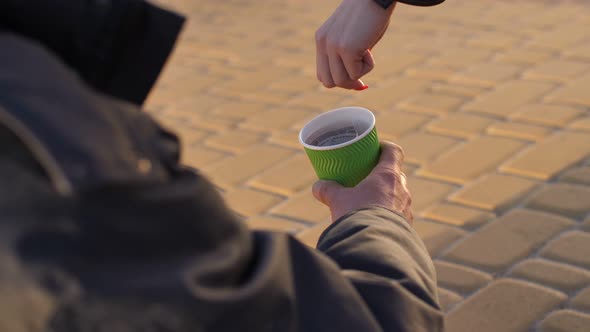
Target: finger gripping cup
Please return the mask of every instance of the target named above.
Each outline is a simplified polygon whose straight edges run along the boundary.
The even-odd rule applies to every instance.
[[[354,187],[367,176],[378,162],[380,153],[380,147],[373,113],[363,107],[344,107],[321,114],[306,124],[300,132],[299,138],[319,179],[336,181],[346,187]]]

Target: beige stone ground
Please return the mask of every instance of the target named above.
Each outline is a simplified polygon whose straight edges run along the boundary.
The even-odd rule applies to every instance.
[[[166,4],[190,16],[173,58],[149,100],[148,108],[165,124],[177,130],[184,140],[183,158],[186,163],[199,168],[221,188],[230,206],[245,218],[252,227],[287,231],[312,245],[328,222],[329,212],[309,195],[315,177],[296,139],[297,131],[310,117],[340,105],[360,105],[375,111],[381,137],[401,144],[406,149],[408,182],[414,198],[415,224],[435,260],[449,331],[572,331],[590,331],[590,3],[582,1],[531,1],[451,0],[435,8],[415,8],[399,4],[386,37],[375,50],[377,67],[364,81],[371,87],[363,92],[323,89],[315,78],[314,32],[336,5],[338,1],[286,0],[165,0]]]

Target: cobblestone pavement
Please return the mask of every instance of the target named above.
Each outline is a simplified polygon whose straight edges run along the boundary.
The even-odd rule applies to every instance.
[[[228,202],[252,227],[290,232],[312,246],[328,221],[328,210],[314,201],[309,191],[315,177],[297,141],[297,130],[311,117],[340,105],[360,105],[375,111],[381,137],[401,144],[406,149],[408,182],[414,198],[416,225],[437,265],[441,299],[447,315],[448,331],[590,331],[590,3],[581,1],[528,1],[454,0],[433,8],[416,8],[399,4],[385,39],[375,49],[377,67],[364,81],[371,87],[363,92],[323,89],[315,78],[314,32],[336,5],[337,1],[287,0],[214,1],[210,0],[166,0],[167,4],[191,17],[173,57],[148,102],[148,108],[165,124],[178,130],[184,140],[183,161],[200,169],[220,187]]]

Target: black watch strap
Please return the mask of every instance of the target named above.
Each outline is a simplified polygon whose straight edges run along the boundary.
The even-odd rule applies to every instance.
[[[445,1],[446,0],[398,0],[399,2],[411,5],[420,6],[432,6],[437,5]],[[385,9],[389,8],[396,0],[374,0],[374,1]]]
[[[396,0],[374,0],[374,1],[385,9],[389,8],[395,1]]]

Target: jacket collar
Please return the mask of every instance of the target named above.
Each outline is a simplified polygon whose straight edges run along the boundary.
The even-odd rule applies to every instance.
[[[155,147],[162,130],[148,116],[138,111],[134,106],[109,99],[96,93],[85,85],[77,76],[48,51],[31,41],[18,36],[0,33],[0,88],[0,123],[16,134],[34,155],[50,177],[55,189],[61,194],[69,195],[99,187],[135,183],[149,183],[166,181],[168,174]]]

